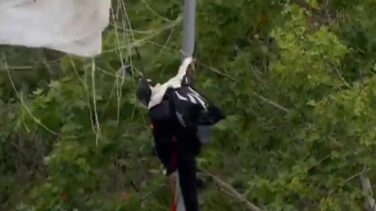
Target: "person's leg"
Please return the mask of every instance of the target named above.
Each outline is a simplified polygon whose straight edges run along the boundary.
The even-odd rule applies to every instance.
[[[167,175],[169,174],[176,169],[176,166],[173,166],[173,154],[171,148],[172,148],[171,143],[165,142],[158,142],[156,141],[155,147],[157,155],[159,159],[163,165],[166,170]]]
[[[184,201],[185,206],[187,211],[197,211],[199,210],[198,201],[197,184],[196,177],[196,163],[195,156],[189,153],[184,153],[184,152],[178,154],[178,169],[179,181]]]
[[[180,132],[177,138],[178,147],[177,156],[177,161],[179,180],[181,190],[186,208],[187,211],[199,211],[198,194],[197,190],[196,165],[196,157],[199,151],[200,143],[196,136],[196,130],[189,131],[185,130]]]

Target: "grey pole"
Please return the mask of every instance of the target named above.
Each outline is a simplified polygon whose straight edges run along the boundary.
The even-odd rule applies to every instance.
[[[182,56],[184,60],[184,58],[192,56],[194,52],[195,42],[195,26],[196,0],[184,0],[183,22],[183,43],[182,47],[183,54]]]
[[[183,31],[182,52],[182,59],[193,56],[195,44],[195,26],[196,0],[184,0],[183,22]],[[181,189],[179,181],[179,175],[177,172],[176,181],[176,193],[178,196],[177,207],[176,211],[186,211],[186,208],[185,208],[183,196],[181,192]]]

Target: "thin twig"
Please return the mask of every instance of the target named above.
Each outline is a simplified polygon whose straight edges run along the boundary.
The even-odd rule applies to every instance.
[[[160,185],[156,187],[156,188],[145,195],[141,198],[141,203],[142,203],[148,199],[157,192],[157,191],[166,186],[166,184],[160,184]]]
[[[362,189],[365,195],[365,205],[367,210],[371,211],[375,211],[375,205],[376,201],[373,196],[373,193],[371,185],[370,180],[366,175],[366,170],[364,169],[361,173],[359,178],[360,178]]]
[[[174,20],[168,19],[168,18],[161,15],[152,8],[145,0],[141,0],[142,2],[149,11],[157,17],[158,17],[167,22],[171,22]]]
[[[172,27],[167,38],[163,45],[159,51],[157,55],[155,60],[157,60],[160,56],[162,52],[162,50],[163,52],[170,41],[172,37],[174,31],[174,27],[173,29]]]
[[[308,171],[315,168],[321,164],[323,162],[329,158],[330,158],[330,154],[329,154],[325,156],[318,161],[308,169]]]
[[[352,180],[360,176],[370,169],[371,168],[367,169],[366,169],[359,172],[351,176],[344,180],[344,183],[343,181],[342,186]]]
[[[253,91],[251,93],[260,99],[269,104],[287,113],[289,112],[289,109],[288,109],[281,105],[269,99],[264,97]]]
[[[333,194],[341,188],[347,183],[356,178],[361,176],[361,175],[367,171],[368,171],[372,168],[367,168],[369,169],[363,169],[363,170],[352,175],[343,181],[337,188],[331,190],[331,192],[330,190],[328,194],[329,196]]]
[[[197,62],[197,64],[217,74],[225,77],[233,81],[236,81],[236,79],[230,75],[221,71],[216,68],[210,66],[199,62]]]
[[[345,79],[342,75],[339,69],[338,68],[334,68],[337,74],[340,79],[345,85],[346,87],[350,88],[351,86]]]
[[[234,188],[230,185],[224,182],[224,181],[217,177],[208,173],[203,173],[205,174],[200,174],[200,175],[211,178],[214,182],[216,184],[230,194],[227,195],[233,196],[233,198],[239,201],[244,203],[248,209],[248,210],[253,211],[262,211],[262,209],[246,199],[246,197],[245,197],[241,194]]]

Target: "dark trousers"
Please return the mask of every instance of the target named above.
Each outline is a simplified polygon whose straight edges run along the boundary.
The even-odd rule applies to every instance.
[[[200,143],[196,136],[196,130],[189,130],[185,129],[181,130],[175,128],[175,133],[170,135],[170,139],[167,135],[161,140],[161,135],[159,139],[155,139],[156,150],[159,158],[167,170],[168,175],[169,174],[176,170],[178,171],[179,175],[179,182],[183,197],[185,206],[187,211],[199,211],[198,196],[196,183],[196,170],[197,172],[196,163],[196,157],[199,152],[200,147]],[[158,126],[154,128],[154,129],[158,129]]]

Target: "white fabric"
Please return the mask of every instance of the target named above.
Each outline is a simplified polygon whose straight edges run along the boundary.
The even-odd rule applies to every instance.
[[[90,57],[100,54],[102,50],[102,33],[109,23],[109,13],[111,4],[111,0],[0,0],[0,44],[13,45],[17,45],[29,47],[41,47],[48,48],[80,56]]]
[[[181,190],[180,184],[179,175],[177,171],[176,174],[176,181],[175,190],[176,188],[175,197],[175,202],[177,206],[176,207],[176,211],[186,211],[184,200]]]
[[[186,74],[188,66],[192,63],[193,60],[192,57],[189,57],[185,59],[184,58],[183,62],[179,68],[177,75],[168,81],[163,84],[162,85],[158,83],[153,87],[151,87],[152,92],[151,99],[148,105],[148,109],[150,109],[161,102],[166,92],[169,87],[173,88],[177,88],[181,87],[182,81],[184,77]]]

